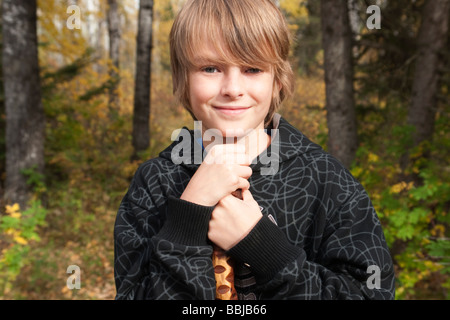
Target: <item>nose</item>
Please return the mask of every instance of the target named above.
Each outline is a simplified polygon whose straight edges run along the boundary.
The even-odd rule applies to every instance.
[[[222,84],[221,92],[222,96],[226,97],[232,100],[235,100],[243,96],[244,92],[244,81],[243,76],[239,67],[230,67],[225,73]]]

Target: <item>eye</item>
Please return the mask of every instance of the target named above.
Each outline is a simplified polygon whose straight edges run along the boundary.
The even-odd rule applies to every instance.
[[[246,73],[255,74],[263,72],[263,70],[256,68],[247,68],[246,71]]]
[[[203,72],[208,73],[215,73],[220,71],[215,67],[211,66],[207,66],[209,67],[205,67],[201,69]]]

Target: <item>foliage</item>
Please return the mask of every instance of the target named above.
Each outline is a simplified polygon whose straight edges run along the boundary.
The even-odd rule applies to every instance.
[[[115,294],[113,274],[113,236],[112,229],[118,206],[139,163],[158,154],[171,141],[169,132],[188,124],[189,115],[176,105],[171,90],[171,83],[168,67],[157,71],[152,88],[152,100],[151,145],[138,161],[130,161],[132,153],[131,132],[133,101],[133,65],[128,62],[134,61],[135,35],[131,36],[133,23],[122,28],[126,43],[123,47],[124,62],[120,71],[120,110],[109,111],[107,103],[107,88],[112,81],[107,74],[109,59],[82,37],[79,31],[68,32],[66,28],[57,27],[65,18],[65,6],[59,2],[40,2],[41,53],[40,57],[44,107],[46,116],[46,165],[45,176],[38,175],[32,168],[23,172],[34,187],[36,199],[42,199],[42,208],[45,212],[45,224],[36,223],[35,233],[39,238],[26,238],[22,233],[22,225],[17,225],[18,231],[7,236],[10,242],[19,241],[0,256],[10,263],[2,265],[1,272],[8,270],[8,276],[2,284],[5,289],[0,294],[4,299],[113,299]],[[168,34],[173,16],[163,16],[163,8],[156,4],[157,13],[167,22],[161,21],[156,37],[160,40],[161,55],[166,54]],[[81,268],[82,290],[70,290],[66,285],[67,276],[66,270],[69,265],[77,265]],[[127,12],[129,21],[136,21],[136,13]],[[128,11],[132,1],[128,1],[121,10]],[[5,229],[12,219],[5,215]],[[101,13],[91,12],[92,17],[99,19]],[[85,1],[80,1],[79,6],[86,5]],[[164,62],[168,65],[166,56]]]
[[[67,18],[66,1],[39,1],[39,29],[41,77],[46,118],[45,175],[39,175],[31,168],[23,172],[36,192],[27,210],[22,210],[16,205],[1,206],[0,215],[0,297],[6,299],[113,299],[115,294],[113,271],[113,226],[117,209],[135,171],[141,162],[155,155],[170,143],[171,131],[184,126],[193,127],[188,113],[175,103],[172,93],[168,47],[168,36],[174,16],[183,0],[155,0],[154,43],[152,61],[151,144],[138,161],[129,161],[133,151],[131,143],[137,10],[135,0],[121,1],[122,35],[119,89],[120,108],[111,112],[108,107],[107,89],[115,82],[108,75],[109,60],[107,56],[105,17],[106,0],[99,0],[97,7],[87,0],[76,1],[83,10],[83,26],[81,30],[70,30],[64,27]],[[450,174],[448,163],[450,148],[448,85],[444,81],[435,126],[435,138],[410,151],[412,164],[405,168],[401,166],[401,159],[410,145],[414,128],[405,125],[411,87],[415,32],[418,28],[422,1],[401,0],[396,2],[390,1],[383,9],[382,30],[375,32],[363,28],[355,43],[355,98],[357,106],[360,145],[356,159],[351,171],[367,190],[378,213],[394,260],[397,282],[397,299],[448,299],[450,294],[450,215]],[[326,148],[327,132],[318,0],[281,0],[280,5],[287,17],[295,41],[290,53],[297,76],[294,97],[284,104],[280,112],[311,139]],[[68,265],[77,265],[81,268],[82,290],[70,290],[66,285]],[[4,158],[4,139],[0,136],[0,164]],[[358,0],[360,8],[365,8],[370,1]],[[361,21],[365,19],[365,10],[361,10]],[[0,124],[5,123],[0,110]],[[448,70],[443,77],[448,79]]]
[[[39,200],[34,200],[28,209],[22,212],[18,204],[10,205],[6,205],[4,215],[0,216],[0,246],[1,250],[0,255],[0,296],[7,294],[12,290],[13,284],[20,272],[23,266],[32,261],[31,257],[29,256],[30,248],[29,244],[33,242],[37,242],[41,239],[39,235],[38,228],[45,225],[45,218],[47,211],[41,204]]]
[[[423,157],[424,146],[419,146],[410,156],[416,159],[412,167],[403,171],[400,167],[398,159],[403,155],[413,132],[409,126],[395,126],[390,130],[380,131],[396,139],[386,139],[384,145],[364,145],[359,149],[357,160],[351,171],[362,183],[371,195],[373,203],[383,224],[385,235],[388,245],[391,249],[396,266],[397,286],[396,299],[413,298],[446,298],[449,293],[445,293],[450,283],[448,263],[449,259],[449,231],[450,219],[448,213],[450,205],[450,173],[443,163],[439,163],[440,154],[449,154],[450,136],[439,136],[437,144],[428,146],[432,151],[432,155],[429,160]],[[408,176],[403,172],[412,172],[419,176],[421,182],[408,181]],[[441,279],[439,284],[432,286],[427,282],[437,278]],[[447,148],[443,150],[436,147],[447,143]]]
[[[448,87],[448,70],[442,74],[443,79],[437,101],[437,115],[435,120],[434,137],[411,150],[414,127],[406,125],[406,118],[410,100],[416,53],[416,37],[420,24],[423,1],[403,1],[384,2],[382,21],[382,28],[376,32],[363,28],[355,47],[356,95],[360,146],[352,171],[369,192],[382,222],[386,238],[395,262],[397,283],[396,299],[444,299],[450,297],[449,289],[450,279],[447,265],[448,261],[450,190],[450,173],[448,165],[450,150]],[[360,6],[372,1],[358,1]],[[408,156],[411,161],[406,161]]]

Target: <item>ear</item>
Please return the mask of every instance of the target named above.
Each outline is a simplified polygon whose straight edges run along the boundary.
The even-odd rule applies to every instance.
[[[281,90],[283,87],[282,83],[280,82],[282,81],[276,80],[276,84],[277,84],[278,91],[282,91]]]
[[[273,90],[273,99],[278,99],[280,98],[280,94],[283,87],[281,81],[275,79],[274,81]]]

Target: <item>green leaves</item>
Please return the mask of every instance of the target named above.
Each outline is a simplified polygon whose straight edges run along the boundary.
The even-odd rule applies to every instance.
[[[10,290],[13,282],[16,278],[22,268],[30,259],[28,255],[31,241],[41,241],[38,232],[39,227],[45,225],[45,218],[47,211],[42,206],[40,201],[32,201],[28,209],[21,213],[19,205],[15,204],[11,206],[7,205],[5,209],[5,215],[0,216],[0,231],[3,249],[0,253],[0,296],[3,296],[6,292]]]
[[[386,118],[386,125],[376,131],[371,131],[374,135],[364,140],[357,153],[357,160],[351,171],[361,182],[367,190],[380,218],[388,245],[392,251],[396,267],[397,288],[396,299],[420,298],[427,295],[434,297],[445,297],[445,290],[450,288],[449,228],[450,222],[449,208],[450,200],[450,173],[448,169],[448,147],[450,143],[450,136],[445,133],[444,124],[437,121],[436,126],[437,135],[435,140],[425,142],[409,150],[408,156],[411,161],[407,167],[401,166],[401,161],[412,142],[413,127],[405,125],[396,125],[399,119],[391,120]],[[428,292],[424,289],[432,286],[435,289]],[[390,105],[391,111],[401,106]],[[431,284],[431,277],[440,279]],[[365,119],[370,122],[372,115]],[[393,124],[390,128],[387,124]]]
[[[450,238],[441,238],[443,239],[438,239],[428,244],[427,247],[429,255],[436,259],[440,259],[440,262],[443,266],[442,272],[449,273],[450,273]]]

